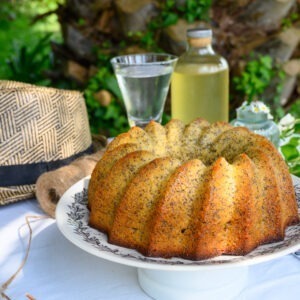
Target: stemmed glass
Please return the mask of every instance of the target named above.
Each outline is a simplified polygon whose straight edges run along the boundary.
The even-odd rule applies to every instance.
[[[134,126],[144,127],[152,120],[157,122],[161,122],[164,107],[170,83],[171,75],[177,61],[177,57],[169,54],[149,53],[144,54],[137,54],[114,57],[111,61],[122,94],[124,99],[129,125]]]

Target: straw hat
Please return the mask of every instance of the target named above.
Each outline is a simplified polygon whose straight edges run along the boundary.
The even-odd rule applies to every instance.
[[[92,141],[85,102],[81,93],[77,91],[61,90],[52,88],[40,87],[24,83],[9,81],[0,81],[0,205],[34,197],[36,179],[43,173],[58,168],[85,154],[93,152]]]

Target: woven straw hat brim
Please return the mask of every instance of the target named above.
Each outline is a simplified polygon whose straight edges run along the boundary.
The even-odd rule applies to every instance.
[[[53,88],[41,87],[18,82],[0,80],[0,204],[4,204],[34,197],[35,181],[43,172],[52,170],[68,163],[81,155],[93,152],[92,143],[85,100],[82,94],[78,91],[62,90]]]

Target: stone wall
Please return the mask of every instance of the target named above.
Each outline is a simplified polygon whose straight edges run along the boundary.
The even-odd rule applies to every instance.
[[[58,13],[64,41],[61,45],[53,44],[53,49],[61,65],[64,76],[75,80],[83,86],[94,73],[97,67],[97,50],[110,56],[121,54],[145,52],[150,50],[141,45],[137,37],[145,33],[150,22],[161,13],[163,1],[145,0],[66,0],[66,4],[60,7]],[[299,75],[300,71],[299,61],[300,21],[296,19],[287,26],[282,26],[284,20],[288,21],[292,14],[300,13],[300,1],[294,0],[237,0],[219,0],[213,2],[210,13],[210,24],[214,32],[214,49],[228,60],[232,76],[240,74],[244,67],[250,52],[268,54],[282,64],[287,75],[282,94],[282,105],[289,105],[288,99],[298,97],[300,93]],[[178,55],[184,52],[186,46],[185,39],[186,29],[200,25],[200,21],[189,23],[184,18],[179,18],[175,24],[157,29],[153,38],[158,46],[163,51]],[[233,99],[233,105],[238,105],[241,99]],[[177,5],[182,5],[186,0],[176,0]]]

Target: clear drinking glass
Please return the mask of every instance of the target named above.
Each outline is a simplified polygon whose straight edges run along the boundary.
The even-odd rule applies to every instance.
[[[121,92],[123,96],[128,118],[129,126],[135,126],[144,127],[152,120],[157,122],[161,122],[164,107],[170,83],[171,75],[177,61],[177,57],[173,55],[167,54],[145,53],[147,54],[137,54],[114,57],[111,61]]]

